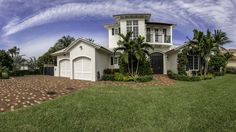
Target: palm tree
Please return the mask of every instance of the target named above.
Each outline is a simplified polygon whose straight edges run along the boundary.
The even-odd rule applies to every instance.
[[[139,36],[134,40],[135,42],[135,47],[134,56],[135,56],[137,60],[136,69],[136,74],[138,74],[138,70],[140,61],[143,61],[141,60],[146,59],[146,56],[150,56],[149,51],[151,49],[153,50],[154,49],[153,46],[147,43],[145,43],[145,37]]]
[[[203,68],[203,63],[202,58],[204,58],[204,53],[202,52],[203,50],[204,42],[203,38],[204,40],[204,33],[196,29],[193,30],[194,34],[193,38],[191,41],[190,38],[188,44],[188,49],[190,49],[193,54],[199,54],[201,65],[200,66],[200,73],[202,76],[203,71],[202,73],[204,66]]]
[[[128,63],[128,71],[131,76],[137,75],[138,73],[139,65],[141,60],[146,59],[146,56],[149,56],[149,49],[153,49],[153,47],[149,44],[144,42],[145,40],[145,38],[141,36],[139,36],[136,38],[132,40],[131,38],[132,34],[132,32],[130,32],[125,35],[121,34],[120,33],[120,38],[121,36],[122,40],[119,40],[118,43],[119,47],[118,47],[114,49],[114,53],[118,52],[116,51],[122,51],[121,58],[127,65]],[[136,69],[134,68],[136,65]]]
[[[34,57],[30,57],[30,58],[27,62],[29,69],[29,70],[33,70],[32,71],[36,69],[37,67],[37,59]]]
[[[13,57],[18,55],[20,51],[20,49],[15,46],[14,47],[8,50],[8,54],[13,58]]]
[[[17,71],[20,70],[21,66],[25,64],[26,61],[27,63],[27,60],[22,57],[25,55],[18,55],[14,57],[13,58],[13,71]]]
[[[120,56],[123,61],[127,64],[128,64],[128,70],[129,74],[133,75],[132,74],[131,69],[133,69],[133,68],[130,68],[130,63],[129,61],[131,58],[131,63],[132,65],[131,66],[132,67],[133,64],[132,64],[132,60],[131,57],[132,59],[131,55],[132,57],[132,50],[134,43],[135,42],[131,39],[132,33],[133,32],[129,32],[125,35],[121,34],[118,35],[121,37],[121,41],[120,39],[117,44],[118,44],[119,47],[118,47],[114,49],[114,53],[115,55],[117,51],[121,51],[122,52],[121,56]]]
[[[196,54],[196,53],[200,55],[200,59],[202,60],[203,58],[203,61],[201,61],[201,65],[200,70],[201,75],[202,75],[202,71],[204,67],[204,75],[206,75],[208,71],[208,64],[210,60],[212,54],[216,54],[220,51],[220,47],[221,48],[225,49],[222,46],[226,44],[231,42],[225,33],[220,30],[215,30],[213,35],[208,28],[206,34],[205,34],[202,32],[195,29],[194,30],[194,36],[192,40],[189,40],[189,46],[192,51]],[[204,60],[204,64],[203,62]]]

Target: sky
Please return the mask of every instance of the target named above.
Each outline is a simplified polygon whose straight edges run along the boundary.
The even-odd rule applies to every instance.
[[[125,13],[152,13],[151,21],[174,23],[178,25],[173,30],[173,44],[180,45],[187,41],[187,37],[192,37],[192,30],[196,28],[205,32],[209,28],[210,30],[219,29],[226,32],[232,43],[226,45],[226,48],[236,48],[236,0],[106,0],[108,1],[102,0],[0,0],[0,49],[6,50],[14,46],[21,48],[21,53],[29,57],[39,56],[46,52],[48,48],[54,45],[58,39],[65,35],[70,35],[76,38],[81,37],[85,37],[94,39],[96,43],[105,46],[108,44],[108,35],[107,31],[104,27],[104,24],[110,23],[114,23],[114,19],[111,15]]]

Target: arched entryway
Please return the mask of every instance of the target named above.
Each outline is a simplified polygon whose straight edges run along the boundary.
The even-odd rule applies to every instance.
[[[163,74],[163,54],[162,53],[154,52],[156,53],[152,53],[150,57],[151,57],[151,64],[153,71],[154,74]]]

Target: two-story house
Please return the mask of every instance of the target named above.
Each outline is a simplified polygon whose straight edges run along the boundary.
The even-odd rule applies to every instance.
[[[154,50],[150,51],[151,55],[151,62],[154,74],[166,74],[169,69],[175,72],[177,71],[177,50],[175,50],[175,46],[173,45],[172,36],[173,38],[172,31],[175,26],[175,24],[150,21],[151,14],[121,14],[117,15],[114,15],[115,22],[112,24],[106,24],[105,27],[108,31],[108,47],[104,47],[88,40],[84,38],[80,38],[76,40],[70,45],[66,48],[52,54],[57,57],[57,65],[55,68],[55,76],[68,77],[72,79],[87,80],[95,81],[101,77],[104,69],[109,68],[119,68],[119,55],[113,55],[113,49],[118,47],[117,43],[120,39],[119,34],[125,34],[128,32],[133,32],[132,38],[138,37],[140,35],[145,37],[145,41],[153,45]]]

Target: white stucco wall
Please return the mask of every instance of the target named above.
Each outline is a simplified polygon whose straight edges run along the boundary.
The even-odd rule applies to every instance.
[[[54,67],[54,76],[59,76],[59,69],[60,71],[59,66],[59,62],[65,59],[70,60],[70,55],[68,54],[64,54],[66,55],[61,55],[57,56],[57,66]]]
[[[85,42],[81,42],[77,44],[72,48],[71,49],[69,52],[70,52],[70,64],[72,71],[71,77],[69,78],[74,79],[73,72],[74,68],[73,70],[73,61],[79,57],[86,57],[91,59],[92,69],[92,81],[95,81],[96,79],[95,64],[96,66],[95,59],[95,47],[89,45],[84,43]]]
[[[178,52],[174,52],[167,55],[167,63],[166,61],[167,65],[167,70],[170,70],[175,73],[178,73],[177,66],[178,62],[177,64],[177,56]]]
[[[97,75],[99,71],[100,75],[100,80],[103,75],[104,68],[105,69],[109,68],[109,64],[110,60],[109,61],[110,57],[110,54],[107,53],[99,50],[97,48],[96,50],[96,54],[95,52],[96,61],[95,59],[96,65],[96,69],[95,67],[96,71],[96,81],[97,79]]]
[[[108,44],[109,48],[113,49],[113,48],[117,47],[117,43],[120,38],[118,34],[116,34],[112,35],[112,28],[108,28],[108,32],[109,46]],[[117,27],[116,27],[114,28],[119,28]]]

